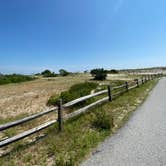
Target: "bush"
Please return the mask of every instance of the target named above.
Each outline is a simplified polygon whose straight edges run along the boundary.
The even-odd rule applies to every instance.
[[[65,76],[69,75],[69,72],[63,69],[61,69],[60,68],[59,73],[61,76]]]
[[[95,119],[92,123],[93,126],[98,129],[107,130],[111,130],[111,129],[113,126],[113,120],[112,116],[108,113],[104,111],[99,109],[99,110],[95,112]]]
[[[56,77],[58,75],[56,73],[52,72],[51,71],[47,69],[48,70],[43,70],[45,71],[41,72],[41,75],[43,75],[43,77]]]
[[[0,85],[4,84],[13,83],[18,83],[28,81],[34,80],[35,78],[30,76],[17,74],[14,74],[10,75],[1,75],[0,78]]]
[[[100,69],[101,68],[97,69],[90,70],[92,71],[90,72],[92,76],[93,76],[95,80],[105,80],[107,76],[107,71],[102,68]]]
[[[66,103],[73,100],[84,96],[90,94],[90,93],[92,90],[97,88],[98,84],[96,83],[84,82],[86,83],[81,83],[73,85],[68,91],[65,91],[60,94],[60,96],[55,95],[50,97],[47,103],[49,105],[55,105],[55,104],[60,97],[63,101],[63,103]],[[84,103],[86,102],[82,102],[80,103]]]
[[[118,70],[113,69],[109,71],[108,72],[108,73],[113,74],[118,74],[119,73]]]
[[[58,101],[60,97],[60,95],[54,95],[50,97],[47,103],[48,106],[55,105],[57,105]]]

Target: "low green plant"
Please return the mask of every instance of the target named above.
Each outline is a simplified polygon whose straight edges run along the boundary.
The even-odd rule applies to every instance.
[[[96,89],[98,85],[97,83],[89,82],[84,82],[86,83],[81,83],[73,85],[68,91],[65,91],[63,92],[59,95],[54,95],[50,97],[47,103],[49,105],[55,105],[57,102],[60,97],[63,101],[63,103],[66,103],[73,100],[84,96],[90,94],[90,92],[94,89]],[[86,102],[81,102],[81,104],[84,103]]]
[[[12,83],[18,83],[28,81],[34,80],[35,78],[31,76],[18,74],[13,74],[9,75],[0,75],[0,85]]]
[[[60,95],[52,95],[47,102],[48,107],[49,106],[53,105],[57,105],[59,98],[60,100]]]
[[[113,119],[110,113],[102,110],[100,109],[98,109],[95,113],[95,117],[93,123],[92,121],[92,126],[98,129],[105,130],[111,130],[111,129],[113,126]]]

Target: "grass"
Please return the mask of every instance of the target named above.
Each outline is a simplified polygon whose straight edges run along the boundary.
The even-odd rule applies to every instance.
[[[0,75],[0,85],[14,83],[18,83],[22,82],[31,81],[35,79],[36,78],[34,78],[30,76],[17,74],[14,74],[10,75]]]
[[[47,78],[40,78],[33,81],[18,83],[2,85],[0,85],[0,110],[1,114],[0,115],[0,119],[5,119],[9,117],[14,118],[19,115],[22,114],[31,114],[45,110],[47,108],[46,104],[48,100],[49,97],[54,94],[60,94],[61,92],[66,90],[70,88],[74,84],[87,81],[90,77],[87,75],[79,75],[75,76],[71,76],[50,78],[46,79]]]
[[[11,151],[5,156],[1,157],[0,161],[0,165],[45,165],[66,166],[70,166],[77,165],[95,148],[98,143],[102,141],[108,136],[112,134],[118,130],[127,121],[131,114],[145,99],[150,91],[155,85],[158,81],[151,81],[147,83],[124,94],[111,102],[106,103],[89,110],[89,112],[85,114],[79,116],[68,121],[64,125],[64,131],[60,134],[57,129],[57,124],[43,131],[46,136],[42,139],[28,145],[24,142],[20,142],[12,145]]]

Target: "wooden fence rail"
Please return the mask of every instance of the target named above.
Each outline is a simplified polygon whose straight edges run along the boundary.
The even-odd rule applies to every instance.
[[[107,101],[111,101],[110,102],[118,96],[127,91],[140,86],[140,85],[145,83],[149,80],[163,76],[156,74],[158,75],[153,75],[145,76],[144,78],[140,79],[135,79],[134,81],[130,82],[126,82],[126,83],[119,86],[113,87],[107,86],[109,87],[105,90],[100,91],[93,94],[88,95],[74,100],[63,105],[62,104],[62,100],[59,101],[58,107],[55,107],[51,109],[35,114],[21,119],[15,121],[0,125],[0,131],[2,131],[10,128],[24,123],[40,117],[47,114],[55,111],[58,112],[58,118],[54,120],[47,122],[29,130],[23,132],[15,136],[8,138],[4,140],[0,141],[0,147],[3,147],[13,142],[17,141],[35,133],[48,127],[58,122],[59,130],[60,131],[64,130],[63,129],[63,121],[65,121],[69,119],[79,115],[86,112],[91,108],[95,106],[103,103]],[[90,104],[71,113],[67,114],[63,116],[63,109],[70,107],[78,103],[86,100],[103,94],[107,94],[108,96],[98,100]],[[119,91],[117,93],[117,90],[121,90]],[[116,93],[113,91],[116,90]]]
[[[107,90],[104,90],[93,94],[82,97],[67,103],[62,106],[65,107],[69,107],[74,105],[80,102],[84,101],[88,99],[99,95],[104,94],[108,92]]]
[[[42,112],[26,117],[22,119],[21,119],[11,122],[1,125],[0,126],[0,131],[13,127],[17,125],[22,124],[28,121],[35,119],[44,115],[52,112],[58,110],[58,108],[56,107],[53,108]]]

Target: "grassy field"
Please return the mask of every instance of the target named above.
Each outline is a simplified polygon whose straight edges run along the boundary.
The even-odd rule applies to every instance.
[[[19,115],[24,114],[31,114],[42,111],[48,108],[46,105],[48,98],[54,94],[60,94],[61,92],[66,90],[74,84],[87,81],[91,81],[92,77],[88,74],[79,74],[81,75],[69,76],[65,77],[45,78],[40,78],[33,81],[27,82],[10,84],[6,85],[0,85],[0,112],[1,112],[0,116],[0,120],[7,118],[13,118]],[[108,80],[129,80],[133,79],[133,75],[132,77],[130,77],[126,75],[108,75]],[[105,83],[108,81],[105,81],[101,83]]]
[[[2,155],[0,161],[0,165],[59,165],[57,166],[66,165],[77,165],[97,144],[105,139],[105,137],[117,131],[118,127],[119,129],[129,117],[129,116],[136,108],[141,103],[142,103],[150,91],[156,83],[156,81],[150,81],[150,82],[123,95],[119,97],[111,103],[107,103],[90,110],[89,113],[86,114],[71,120],[65,124],[65,129],[63,133],[58,133],[56,125],[49,128],[35,135],[23,140],[13,144],[13,145],[1,150],[2,153],[7,152],[5,156]],[[65,77],[63,81],[63,79],[57,78],[54,80],[50,80],[53,87],[50,86],[50,90],[54,87],[53,82],[57,84],[56,79],[60,79],[59,81],[59,85],[55,84],[59,89],[59,93],[64,90],[64,86],[66,89],[71,85],[75,83],[81,81],[85,81],[90,78],[88,76],[75,79],[71,78],[71,84],[66,86]],[[42,88],[41,83],[43,81],[43,85],[46,84],[48,89],[49,80],[36,80],[40,82],[37,88],[35,81],[30,83],[34,85],[34,89]],[[25,129],[33,126],[40,122],[40,119],[30,124],[28,123],[22,126]],[[5,133],[9,136],[14,134],[16,132],[16,128],[11,130],[10,130]],[[0,121],[2,122],[11,120],[8,118],[4,118]],[[101,119],[105,119],[102,122],[101,120],[99,125],[95,122]],[[64,85],[61,85],[64,80]],[[20,114],[17,114],[17,119]],[[12,86],[18,86],[16,85],[9,85]],[[6,98],[10,97],[10,95],[7,97]],[[109,125],[111,128],[110,130]]]
[[[46,104],[49,97],[54,94],[58,94],[63,91],[68,89],[71,86],[76,83],[82,82],[86,81],[90,79],[89,75],[76,75],[78,76],[73,76],[49,78],[41,78],[33,81],[21,83],[2,85],[0,87],[0,110],[1,114],[0,115],[0,119],[9,118],[9,117],[13,117],[13,118],[21,114],[30,114],[42,111],[46,109],[47,108]]]

